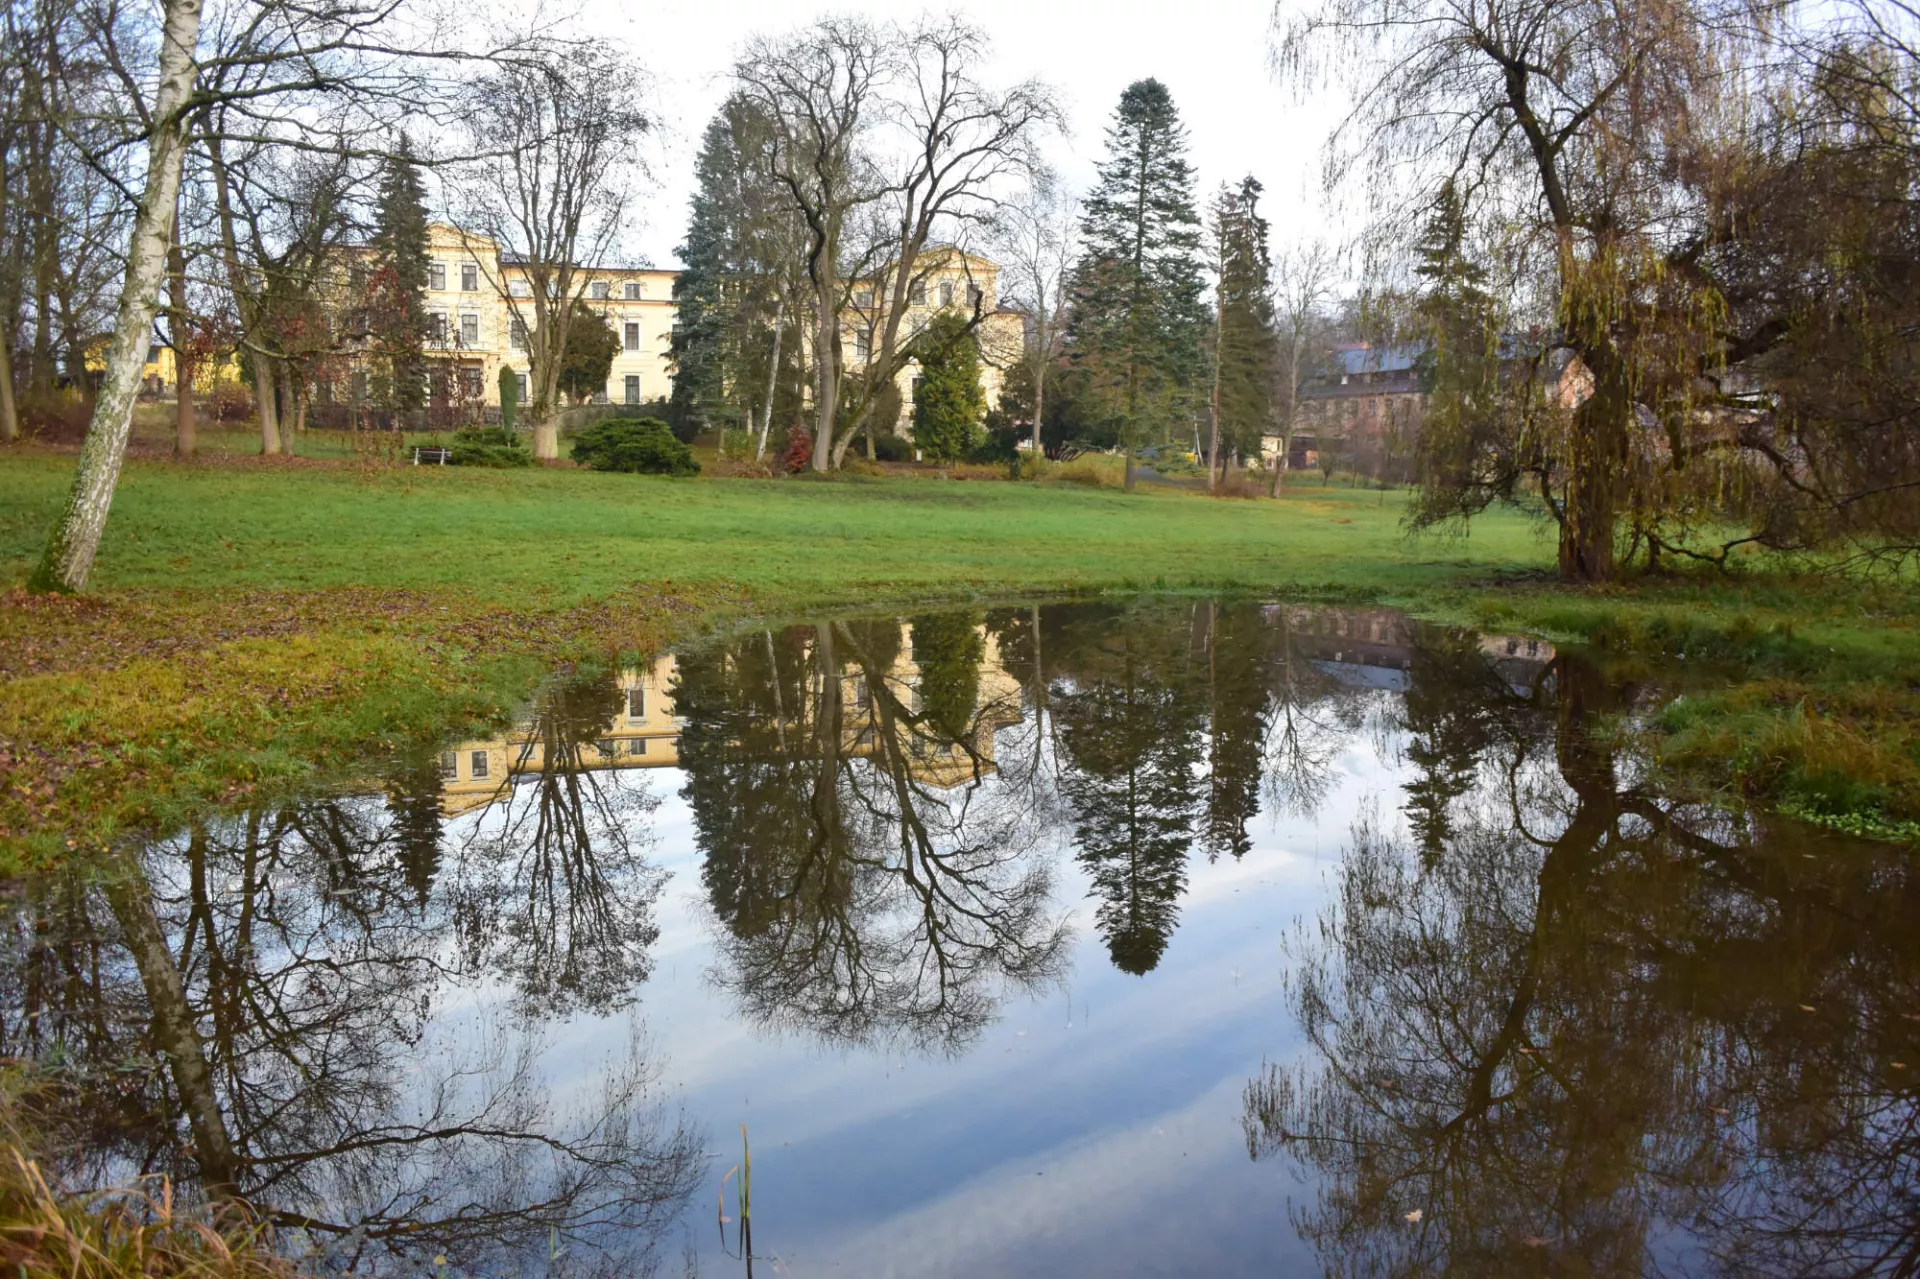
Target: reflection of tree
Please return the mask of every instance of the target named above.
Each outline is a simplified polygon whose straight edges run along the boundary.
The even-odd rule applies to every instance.
[[[1270,714],[1269,658],[1274,634],[1257,610],[1248,606],[1226,607],[1211,601],[1205,607],[1206,682],[1208,719],[1207,786],[1203,839],[1210,858],[1226,852],[1238,859],[1252,846],[1247,827],[1258,808]]]
[[[142,1171],[166,1171],[215,1195],[238,1195],[279,1225],[302,1228],[344,1263],[371,1249],[428,1257],[443,1251],[465,1268],[512,1269],[555,1244],[608,1256],[621,1273],[646,1260],[654,1234],[683,1199],[700,1160],[696,1141],[651,1102],[651,1073],[638,1049],[611,1063],[577,1106],[558,1109],[535,1069],[538,1039],[531,1024],[432,1015],[450,929],[444,907],[422,907],[397,850],[409,836],[376,800],[327,801],[210,824],[106,870],[92,886],[52,885],[19,905],[5,968],[4,1052],[38,1061],[54,1085],[37,1104],[75,1151],[73,1172],[98,1183]]]
[[[622,690],[611,672],[587,672],[562,679],[537,697],[527,731],[527,746],[539,752],[541,767],[520,771],[504,786],[460,852],[453,892],[462,945],[471,959],[509,975],[532,1006],[560,1013],[576,1002],[603,1013],[630,1000],[649,969],[649,951],[658,933],[651,914],[665,879],[645,858],[651,842],[647,821],[658,802],[628,777],[594,765],[593,751],[618,712]]]
[[[1313,1051],[1300,1070],[1272,1069],[1248,1088],[1246,1121],[1254,1155],[1285,1153],[1320,1175],[1319,1201],[1298,1219],[1331,1274],[1641,1274],[1686,1251],[1725,1273],[1909,1273],[1920,1260],[1914,1089],[1895,1061],[1914,1065],[1920,950],[1909,924],[1920,888],[1904,855],[1876,856],[1663,800],[1622,778],[1591,721],[1619,702],[1591,671],[1562,657],[1537,710],[1513,695],[1474,730],[1489,743],[1440,833],[1439,856],[1364,822],[1341,869],[1340,895],[1316,931],[1304,934],[1294,1005]]]
[[[1205,703],[1191,666],[1188,631],[1149,613],[1140,617],[1102,618],[1087,633],[1063,635],[1053,646],[1072,679],[1052,691],[1062,751],[1070,766],[1062,770],[1061,788],[1071,816],[1079,859],[1093,880],[1097,922],[1116,968],[1141,975],[1155,968],[1173,930],[1186,880],[1186,857],[1200,804],[1195,772],[1201,760]]]
[[[683,723],[680,752],[716,915],[727,928],[716,978],[755,1020],[847,1042],[895,1038],[957,1050],[991,1019],[1003,989],[1029,989],[1055,974],[1065,935],[1050,915],[1051,880],[1032,855],[1038,832],[1030,811],[993,784],[981,743],[1008,707],[979,704],[979,637],[945,644],[915,621],[915,659],[924,676],[929,656],[944,690],[937,704],[897,676],[900,627],[892,622],[844,622],[756,637],[681,660],[674,699]],[[965,706],[958,732],[947,721]],[[953,669],[969,651],[971,671]]]
[[[920,702],[930,722],[951,739],[965,736],[975,710],[979,694],[979,669],[984,656],[984,645],[972,616],[964,613],[948,612],[916,616],[910,622],[913,658],[919,672]]]

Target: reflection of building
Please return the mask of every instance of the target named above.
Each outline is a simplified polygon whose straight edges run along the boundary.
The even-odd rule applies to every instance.
[[[1272,605],[1267,614],[1283,613],[1294,651],[1337,682],[1348,687],[1404,691],[1408,686],[1416,649],[1415,624],[1404,614],[1390,609],[1344,609]]]
[[[679,728],[670,691],[675,670],[675,657],[666,654],[645,668],[622,671],[617,678],[621,698],[618,711],[597,738],[568,746],[582,767],[593,769],[668,767],[678,764],[677,744]],[[480,807],[499,794],[515,774],[543,771],[547,767],[546,746],[528,724],[501,740],[466,742],[441,754],[443,808],[451,815]]]
[[[1479,647],[1505,682],[1517,695],[1528,696],[1538,687],[1541,674],[1551,665],[1557,655],[1555,647],[1548,641],[1523,635],[1481,636]]]
[[[995,730],[1020,721],[1020,686],[1002,667],[995,637],[976,627],[983,646],[976,706],[963,742],[924,721],[898,718],[881,704],[863,671],[840,669],[841,752],[856,758],[903,758],[908,776],[941,789],[972,781],[977,771],[992,771]],[[678,663],[671,654],[658,657],[650,666],[619,673],[620,707],[602,731],[590,740],[567,744],[570,764],[588,770],[676,767],[680,727],[672,693]],[[441,753],[442,808],[449,816],[479,808],[498,796],[516,775],[544,771],[549,765],[545,744],[531,722],[500,739],[465,742]],[[920,716],[922,673],[913,656],[910,627],[902,623],[898,654],[882,678],[887,698],[912,717]],[[788,726],[799,731],[805,722],[797,716]],[[817,698],[822,689],[817,675],[812,689]]]

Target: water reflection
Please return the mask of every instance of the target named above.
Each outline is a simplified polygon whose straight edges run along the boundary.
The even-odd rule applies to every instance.
[[[651,933],[641,923],[659,880],[635,854],[633,813],[582,776],[551,775],[502,803],[451,856],[422,834],[439,826],[434,807],[396,781],[400,796],[321,800],[214,821],[80,876],[28,885],[11,915],[0,1051],[39,1063],[50,1085],[31,1099],[36,1121],[58,1135],[68,1178],[101,1185],[156,1171],[214,1197],[237,1197],[349,1269],[371,1251],[420,1260],[446,1254],[460,1267],[499,1275],[571,1255],[570,1273],[630,1273],[650,1259],[653,1236],[679,1209],[701,1164],[695,1133],[656,1102],[655,1070],[637,1036],[581,1086],[559,1094],[539,1072],[543,1023],[523,1013],[530,1002],[549,1014],[577,1001],[602,1009],[631,995]],[[542,699],[534,717],[558,752],[601,724],[597,689],[566,681]],[[515,987],[519,998],[490,1010],[484,993],[498,979]]]
[[[1294,1219],[1330,1274],[1913,1273],[1920,1262],[1913,1071],[1920,1068],[1920,955],[1911,924],[1920,895],[1907,858],[1668,800],[1617,759],[1597,719],[1627,709],[1638,690],[1608,686],[1590,668],[1562,657],[1537,681],[1439,708],[1409,692],[1406,711],[1418,781],[1408,786],[1406,834],[1384,812],[1360,820],[1339,870],[1337,895],[1316,926],[1295,936],[1292,1007],[1313,1048],[1297,1066],[1271,1066],[1246,1089],[1246,1139],[1254,1157],[1290,1157],[1319,1187]]]
[[[1205,600],[1001,608],[777,627],[624,669],[557,673],[512,730],[400,768],[363,793],[209,819],[116,863],[21,888],[0,962],[0,1052],[35,1062],[48,1082],[32,1102],[83,1183],[160,1170],[302,1229],[338,1267],[450,1261],[469,1273],[633,1273],[656,1261],[704,1171],[703,1205],[734,1152],[709,1167],[700,1129],[660,1103],[664,1086],[723,1099],[698,1117],[727,1140],[753,1104],[757,1236],[788,1246],[810,1218],[889,1226],[858,1190],[937,1211],[1050,1141],[1154,1153],[1173,1109],[1256,1160],[1254,1217],[1280,1219],[1266,1167],[1301,1174],[1290,1222],[1327,1274],[1914,1271],[1912,1074],[1920,1071],[1920,948],[1908,860],[1670,799],[1616,740],[1618,726],[1664,697],[1535,640],[1422,627],[1393,612]],[[1229,1274],[1284,1270],[1265,1235],[1198,1225],[1230,1174],[1188,1187],[1172,1152],[1156,1174],[1182,1270]],[[1001,1023],[1068,986],[1098,985],[1136,1018],[1011,1076],[981,1066],[1032,1048]],[[1305,873],[1274,831],[1339,847],[1321,914],[1289,935],[1284,993],[1237,993],[1286,920],[1260,886]],[[1091,1226],[1109,1183],[1089,1182],[1043,1231],[1088,1270],[1145,1266],[1157,1201]],[[916,1092],[848,1118],[817,1113],[825,1073],[912,1059]],[[788,1151],[771,1094],[793,1081],[822,1147]],[[1008,1258],[926,1254],[927,1273],[1018,1270]],[[807,1184],[839,1175],[855,1192],[778,1220]],[[641,1014],[672,1026],[692,1066],[649,1049]],[[1037,1170],[1003,1201],[1032,1202]],[[921,1081],[952,1069],[950,1095]],[[668,895],[663,863],[687,867]]]

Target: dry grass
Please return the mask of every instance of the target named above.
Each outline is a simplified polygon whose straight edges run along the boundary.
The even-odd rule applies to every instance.
[[[285,1279],[298,1273],[293,1264],[273,1253],[269,1233],[237,1210],[220,1212],[178,1202],[166,1178],[145,1178],[133,1186],[77,1195],[55,1186],[17,1143],[9,1141],[0,1152],[0,1272],[12,1279],[118,1279],[130,1276],[207,1279]]]

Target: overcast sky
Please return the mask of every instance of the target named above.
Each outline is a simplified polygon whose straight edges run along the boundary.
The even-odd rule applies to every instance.
[[[1105,129],[1122,89],[1139,78],[1156,77],[1168,86],[1188,130],[1201,204],[1219,184],[1251,173],[1263,183],[1276,251],[1292,239],[1335,230],[1322,226],[1318,193],[1320,147],[1332,114],[1323,104],[1299,102],[1267,72],[1269,0],[969,0],[955,7],[989,34],[994,44],[993,82],[1002,86],[1033,75],[1052,83],[1063,100],[1071,133],[1049,144],[1054,163],[1077,191],[1084,191],[1102,154]],[[657,182],[640,206],[628,249],[657,266],[678,265],[674,250],[685,228],[694,154],[701,131],[726,92],[727,71],[749,34],[785,32],[824,14],[856,12],[905,18],[914,10],[786,0],[684,0],[639,10],[618,0],[585,0],[588,26],[627,38],[655,77],[664,128],[648,154]]]

